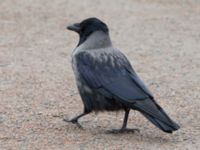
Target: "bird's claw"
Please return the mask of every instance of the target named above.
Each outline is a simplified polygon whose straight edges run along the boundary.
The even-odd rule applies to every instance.
[[[138,129],[131,129],[127,128],[124,128],[120,129],[113,129],[106,132],[110,134],[114,134],[127,133],[131,133],[140,132],[140,130]]]
[[[77,119],[72,119],[70,120],[66,118],[64,118],[63,121],[72,123],[77,125],[78,128],[83,129],[83,128],[80,124]]]
[[[63,121],[68,122],[70,122],[74,124],[78,123],[78,120],[76,119],[72,119],[70,120],[66,118],[64,118]]]

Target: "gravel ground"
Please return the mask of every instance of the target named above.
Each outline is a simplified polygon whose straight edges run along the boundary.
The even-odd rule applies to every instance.
[[[0,150],[23,150],[36,149],[40,150],[49,149],[55,150],[70,149],[114,149],[157,150],[161,149],[184,150],[200,150],[200,87],[200,1],[196,0],[154,0],[150,1],[118,0],[100,0],[54,0],[50,1],[46,0],[1,0],[0,3]],[[106,112],[88,115],[80,120],[85,130],[82,130],[71,124],[62,121],[63,117],[71,117],[82,112],[82,104],[75,85],[74,76],[71,68],[70,59],[70,55],[77,42],[78,37],[75,33],[65,30],[65,25],[76,22],[91,16],[95,16],[103,20],[109,25],[111,37],[115,46],[121,49],[127,56],[139,74],[154,94],[156,99],[169,115],[181,125],[181,129],[172,134],[166,134],[156,128],[137,112],[131,111],[129,122],[129,127],[140,129],[140,133],[128,134],[106,134],[105,131],[114,128],[118,128],[122,125],[123,112]]]

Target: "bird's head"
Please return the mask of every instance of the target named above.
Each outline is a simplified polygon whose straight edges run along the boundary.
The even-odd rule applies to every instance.
[[[72,25],[67,26],[67,29],[70,30],[77,32],[80,36],[85,35],[89,35],[94,32],[97,31],[102,31],[106,33],[108,33],[108,28],[106,24],[100,20],[96,18],[89,18],[87,19],[86,19],[79,23],[76,23]]]
[[[77,23],[67,26],[67,29],[78,33],[80,37],[80,39],[79,44],[84,42],[87,38],[88,37],[93,33],[97,31],[101,31],[107,34],[108,34],[109,31],[107,25],[103,22],[100,20],[96,18],[89,18],[87,19],[86,19],[79,23]]]

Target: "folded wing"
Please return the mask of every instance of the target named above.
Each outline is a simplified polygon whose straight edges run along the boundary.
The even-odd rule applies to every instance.
[[[103,53],[97,58],[92,55],[89,53],[85,52],[78,55],[77,56],[78,70],[80,74],[80,75],[92,89],[99,90],[100,94],[104,94],[104,96],[114,96],[128,102],[133,102],[136,100],[142,100],[151,97],[153,97],[151,93],[137,75],[124,55],[118,51],[110,53]]]

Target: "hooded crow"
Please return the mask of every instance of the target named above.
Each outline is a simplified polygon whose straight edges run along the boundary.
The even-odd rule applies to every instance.
[[[96,18],[89,18],[79,23],[76,23],[67,27],[67,29],[77,32],[79,35],[79,41],[77,46],[74,50],[72,54],[72,66],[76,79],[77,86],[83,103],[84,107],[83,113],[75,117],[70,120],[64,119],[65,121],[75,123],[73,124],[78,124],[78,119],[88,114],[93,111],[113,111],[124,110],[125,112],[122,128],[118,129],[112,130],[113,132],[118,133],[129,131],[133,131],[126,128],[127,124],[128,116],[131,109],[136,110],[143,114],[147,119],[164,132],[171,133],[181,127],[172,120],[171,120],[162,108],[158,105],[154,99],[153,95],[136,73],[132,67],[130,63],[124,54],[120,51],[112,46],[112,43],[109,36],[109,30],[106,24],[100,20]]]

